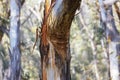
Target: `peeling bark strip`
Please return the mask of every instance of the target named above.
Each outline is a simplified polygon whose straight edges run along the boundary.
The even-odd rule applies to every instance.
[[[20,12],[21,4],[21,0],[11,0],[10,3],[10,14],[11,12],[10,17],[11,17],[10,20],[10,75],[9,80],[20,80],[20,75],[21,61],[20,62],[21,58],[20,47],[19,49],[20,45]]]
[[[120,9],[118,5],[117,4],[116,2],[114,5],[116,10],[117,16],[118,14],[119,22],[120,20]]]
[[[45,0],[45,4],[44,17],[41,32],[40,50],[41,58],[42,77],[42,80],[71,80],[70,71],[70,63],[71,57],[69,47],[69,43],[70,27],[75,14],[77,8],[80,6],[81,0]]]

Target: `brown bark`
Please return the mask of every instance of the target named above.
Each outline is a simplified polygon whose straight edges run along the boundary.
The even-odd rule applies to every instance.
[[[52,0],[51,2],[48,0],[46,0],[45,3],[45,9],[43,22],[42,26],[41,35],[40,48],[41,60],[42,76],[42,80],[69,80],[71,79],[70,74],[70,61],[71,57],[70,53],[69,44],[70,27],[76,10],[80,5],[81,0]]]
[[[120,9],[118,5],[117,4],[117,3],[114,4],[116,12],[118,16],[120,22]]]

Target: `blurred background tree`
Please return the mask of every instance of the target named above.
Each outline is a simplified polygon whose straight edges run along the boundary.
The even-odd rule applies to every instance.
[[[72,57],[71,60],[71,76],[72,80],[108,80],[108,71],[109,73],[108,64],[108,57],[106,51],[106,43],[105,34],[103,29],[100,24],[100,9],[98,1],[84,0],[82,0],[82,4],[76,14],[71,26],[70,39],[70,48]],[[25,0],[25,2],[21,9],[21,18],[20,16],[21,22],[21,38],[20,42],[21,46],[20,47],[22,55],[21,61],[22,65],[22,80],[40,80],[41,75],[40,62],[40,56],[38,48],[38,43],[40,42],[37,42],[37,46],[35,48],[33,54],[32,52],[36,34],[36,28],[41,27],[42,19],[43,19],[44,1],[42,0]],[[3,77],[6,76],[5,72],[8,72],[9,60],[9,53],[8,49],[9,45],[9,40],[6,29],[9,29],[9,0],[0,0],[0,38],[0,80],[3,80]],[[120,27],[119,29],[120,23],[119,15],[120,9],[120,1],[118,0],[112,8],[113,8],[113,15],[118,31],[120,31]],[[95,55],[91,43],[94,43],[94,47],[96,52]],[[97,73],[96,75],[96,70],[94,65],[97,65]],[[5,29],[6,30],[1,30],[1,29]],[[82,18],[83,22],[81,20]],[[3,28],[1,28],[1,27],[5,27]],[[117,14],[116,12],[117,9]]]

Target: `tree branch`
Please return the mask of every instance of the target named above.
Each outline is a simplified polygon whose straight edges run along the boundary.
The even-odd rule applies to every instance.
[[[21,3],[22,7],[25,2],[25,0],[21,0]]]
[[[118,1],[119,0],[107,0],[103,1],[104,5],[112,5]]]
[[[34,10],[34,8],[29,7],[27,8],[31,11],[30,12],[34,14],[39,21],[41,21],[39,14],[40,13],[36,13],[38,12]]]
[[[27,17],[21,24],[22,25],[26,24],[24,23],[27,22],[30,17],[31,17],[32,13],[31,11],[30,13]]]
[[[106,9],[105,11],[103,0],[99,0],[100,9],[100,13],[102,21],[105,23],[107,19],[106,18]]]
[[[0,26],[0,31],[1,31],[7,35],[9,38],[9,31],[6,27],[2,26]]]

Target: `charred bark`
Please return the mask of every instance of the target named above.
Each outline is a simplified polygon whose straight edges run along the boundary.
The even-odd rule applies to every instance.
[[[41,35],[40,48],[41,60],[42,76],[42,80],[71,80],[70,71],[70,63],[71,57],[69,47],[69,43],[70,27],[76,10],[80,5],[81,0],[46,0],[45,3],[45,9],[43,22],[42,26]]]

